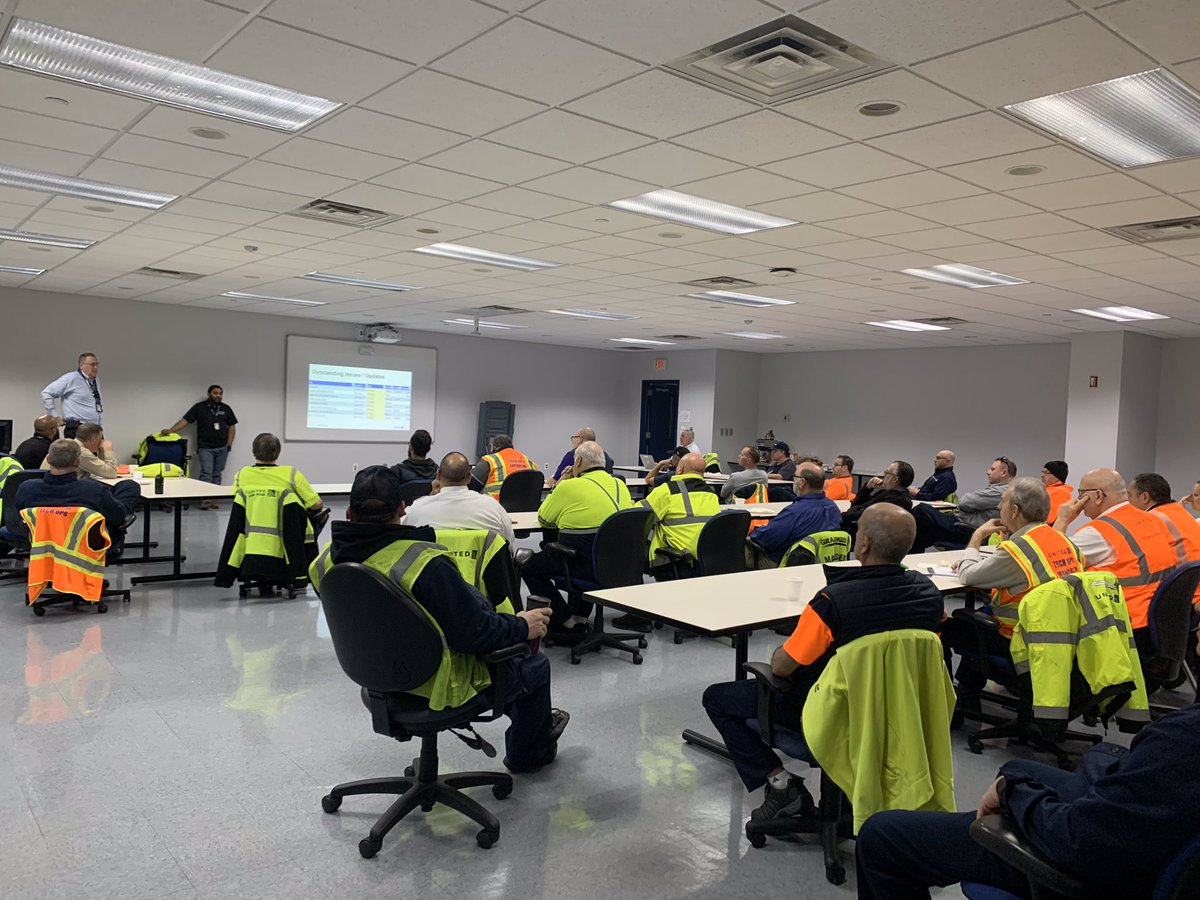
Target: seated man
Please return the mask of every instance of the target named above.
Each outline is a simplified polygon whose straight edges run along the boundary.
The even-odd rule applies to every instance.
[[[853,501],[856,495],[853,489],[853,480],[852,476],[854,465],[853,457],[840,453],[834,460],[832,467],[832,477],[826,480],[825,487],[825,494],[828,499],[835,501],[840,500]]]
[[[482,457],[472,471],[473,479],[483,486],[483,494],[498,500],[502,484],[508,474],[528,469],[537,469],[537,465],[529,457],[513,448],[513,438],[503,433],[492,437],[490,444],[492,452]]]
[[[822,469],[813,462],[804,462],[797,469],[794,484],[797,499],[777,514],[770,522],[753,530],[749,537],[766,551],[765,555],[756,554],[748,547],[746,552],[747,566],[766,569],[778,566],[787,550],[797,541],[816,532],[838,530],[841,524],[841,513],[835,502],[827,498],[824,492],[825,475]]]
[[[679,439],[679,445],[689,453],[700,454],[700,446],[696,443],[694,430],[690,427],[685,427],[681,429]]]
[[[140,486],[132,481],[122,481],[111,487],[94,480],[80,480],[78,470],[82,448],[76,440],[60,439],[52,443],[47,458],[50,471],[44,478],[27,480],[17,489],[16,502],[19,509],[46,506],[79,506],[88,508],[103,514],[112,544],[109,557],[119,557],[123,551],[127,521],[141,502]]]
[[[893,810],[872,815],[859,832],[856,849],[858,896],[861,900],[929,900],[929,887],[968,882],[988,885],[1025,897],[1030,893],[1025,876],[970,837],[971,823],[979,817],[1002,812],[1030,843],[1057,865],[1091,886],[1090,898],[1150,898],[1164,868],[1196,834],[1196,810],[1200,800],[1200,780],[1195,777],[1194,760],[1200,757],[1200,707],[1199,703],[1173,713],[1147,726],[1133,740],[1128,750],[1105,742],[1089,750],[1074,773],[1032,760],[1016,759],[1004,764],[974,812],[950,813]]]
[[[998,518],[984,523],[975,530],[956,568],[962,583],[968,587],[993,589],[990,612],[1001,628],[998,634],[987,633],[989,654],[1007,657],[1014,628],[1018,620],[1018,604],[1030,590],[1048,581],[1084,570],[1082,554],[1066,536],[1046,524],[1050,503],[1049,496],[1042,484],[1032,477],[1013,479],[1002,494]],[[979,655],[977,633],[971,624],[949,617],[942,626],[943,643],[964,658]],[[957,673],[959,692],[958,709],[979,707],[979,695],[984,686],[982,676],[962,664]],[[1005,538],[991,555],[984,557],[979,549],[995,533]]]
[[[1170,534],[1172,546],[1178,564],[1200,561],[1200,523],[1179,503],[1173,499],[1170,486],[1164,477],[1155,473],[1144,473],[1136,476],[1127,487],[1130,505],[1155,515],[1162,519]]]
[[[320,593],[320,579],[332,564],[358,562],[390,578],[408,592],[441,631],[445,647],[442,666],[451,670],[447,692],[436,708],[461,705],[478,693],[490,691],[486,671],[475,657],[545,635],[550,611],[536,608],[512,616],[495,612],[490,602],[477,590],[465,582],[445,548],[437,543],[434,529],[400,524],[405,512],[398,476],[386,466],[370,466],[357,473],[350,495],[346,521],[333,523],[331,541],[310,569],[311,582]],[[506,733],[505,767],[514,772],[532,772],[555,761],[558,740],[569,719],[569,714],[551,708],[549,660],[542,653],[503,664],[515,667],[507,709],[511,724]]]
[[[320,497],[312,488],[306,477],[299,470],[287,465],[278,465],[277,461],[281,453],[281,440],[271,433],[260,433],[252,441],[252,451],[255,461],[254,465],[243,467],[235,477],[232,488],[233,494],[254,489],[275,490],[290,489],[297,494],[311,518],[320,513],[325,507]]]
[[[771,668],[776,677],[792,679],[794,690],[775,699],[779,725],[800,732],[801,716],[807,694],[839,647],[863,636],[895,629],[922,628],[934,631],[939,627],[944,611],[943,597],[928,577],[902,566],[916,529],[910,513],[892,504],[879,504],[863,512],[854,549],[861,566],[825,566],[826,585],[805,608],[791,637],[772,655]],[[748,792],[765,785],[764,803],[751,814],[754,819],[769,819],[793,814],[813,801],[801,777],[788,773],[775,751],[764,743],[757,727],[750,727],[747,721],[757,718],[757,683],[752,679],[710,685],[702,698],[707,713],[720,733]]]
[[[496,502],[470,489],[469,484],[472,477],[471,467],[466,455],[452,451],[442,458],[430,494],[419,498],[407,507],[406,524],[412,527],[483,529],[498,531],[511,546],[516,541],[510,514]]]
[[[627,486],[604,469],[606,453],[595,441],[584,441],[575,450],[571,477],[562,479],[540,505],[537,518],[542,525],[556,530],[556,534],[546,536],[545,542],[560,542],[580,554],[568,562],[572,576],[594,581],[592,551],[597,529],[613,512],[633,506]],[[555,642],[565,645],[578,642],[589,630],[587,615],[591,604],[571,609],[552,581],[563,574],[563,560],[544,549],[531,557],[522,568],[522,577],[532,595],[550,600],[552,616],[549,629]]]
[[[593,428],[587,427],[581,427],[571,436],[572,448],[565,453],[552,476],[546,479],[546,486],[552,488],[561,478],[570,477],[574,467],[575,451],[579,445],[587,441],[596,442],[596,434]],[[611,473],[614,467],[614,460],[605,451],[605,470]]]
[[[100,425],[92,423],[83,423],[78,427],[74,440],[81,448],[78,477],[83,480],[93,477],[102,478],[114,478],[118,475],[112,443],[104,439],[104,433]],[[50,469],[48,460],[43,460],[40,467],[44,469]]]
[[[1071,500],[1075,489],[1070,485],[1065,483],[1069,472],[1068,464],[1061,460],[1052,460],[1044,464],[1041,475],[1041,479],[1048,492],[1050,499],[1050,512],[1046,520],[1048,524],[1055,524],[1059,508],[1062,504]]]
[[[432,447],[433,440],[429,432],[423,429],[417,429],[411,433],[406,459],[392,467],[394,471],[403,483],[413,481],[430,481],[435,477],[437,470],[437,465],[427,457]]]
[[[1083,511],[1092,520],[1071,535],[1074,544],[1083,552],[1087,569],[1110,571],[1121,584],[1139,652],[1143,654],[1150,652],[1152,642],[1148,626],[1149,603],[1158,585],[1177,563],[1170,533],[1161,518],[1129,504],[1126,485],[1120,473],[1110,467],[1089,471],[1082,479],[1077,491],[1078,498],[1062,505],[1054,527],[1064,534]]]
[[[680,460],[690,452],[686,446],[680,445],[675,448],[667,459],[656,462],[650,469],[644,478],[644,482],[649,489],[669,482],[672,476],[677,472]]]
[[[1000,499],[1006,486],[1017,473],[1016,463],[1002,456],[994,459],[986,472],[987,484],[983,489],[959,495],[956,512],[949,513],[925,504],[917,506],[912,510],[917,523],[917,534],[913,549],[917,553],[924,552],[934,544],[952,548],[965,546],[976,528],[988,521],[998,517]]]
[[[901,460],[894,460],[887,467],[883,475],[874,477],[860,490],[848,509],[841,516],[841,529],[854,536],[859,520],[867,509],[877,504],[892,504],[907,510],[912,509],[912,502],[907,490],[914,478],[914,470],[910,464]]]
[[[742,449],[738,457],[738,462],[742,469],[731,474],[726,482],[721,486],[720,495],[721,502],[731,502],[734,497],[746,499],[753,495],[756,484],[766,486],[767,480],[766,472],[759,468],[760,454],[756,448],[747,446]]]
[[[953,451],[947,450],[940,450],[935,456],[935,466],[933,474],[927,479],[919,489],[914,486],[910,487],[909,491],[914,500],[931,501],[944,501],[957,490],[956,476],[953,469],[956,457]]]
[[[796,464],[790,457],[790,447],[786,442],[778,441],[770,452],[770,463],[766,470],[768,480],[790,482],[794,479]]]
[[[1182,497],[1179,502],[1195,516],[1200,516],[1200,481],[1196,481],[1194,484],[1190,493]]]
[[[655,512],[656,518],[649,545],[649,563],[653,575],[656,568],[665,571],[669,569],[666,559],[656,554],[658,548],[667,547],[683,551],[695,557],[700,533],[705,521],[720,512],[720,502],[714,488],[704,481],[704,459],[697,453],[687,453],[680,459],[677,471],[667,482],[654,488],[641,503]]]
[[[52,416],[38,416],[33,422],[33,437],[29,437],[17,444],[17,448],[12,454],[14,459],[21,464],[21,469],[38,469],[50,451],[50,445],[59,439],[58,426],[58,420]]]

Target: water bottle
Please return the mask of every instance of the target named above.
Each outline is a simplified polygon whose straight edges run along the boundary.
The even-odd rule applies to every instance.
[[[161,472],[155,476],[154,483],[154,493],[160,495],[164,493],[164,477]]]

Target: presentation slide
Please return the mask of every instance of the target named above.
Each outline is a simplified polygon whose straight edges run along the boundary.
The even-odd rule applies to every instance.
[[[408,371],[310,364],[308,379],[307,428],[334,429],[408,430],[411,426],[412,373]]]
[[[406,443],[415,429],[435,430],[436,349],[291,336],[287,337],[284,438],[291,441]]]

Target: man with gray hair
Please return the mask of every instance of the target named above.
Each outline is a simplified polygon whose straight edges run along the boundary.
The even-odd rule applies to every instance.
[[[112,443],[105,439],[102,426],[92,423],[84,423],[78,426],[74,440],[80,447],[80,457],[78,465],[78,476],[81,481],[92,477],[103,478],[116,478],[118,475]],[[41,468],[46,469],[50,468],[48,458],[41,463]]]
[[[109,556],[119,556],[123,549],[125,532],[132,513],[141,501],[140,487],[132,481],[120,481],[111,488],[95,479],[79,480],[78,473],[82,447],[75,439],[60,439],[51,443],[46,459],[50,470],[42,479],[30,479],[19,486],[15,500],[19,509],[47,506],[76,506],[89,508],[103,515],[112,541]]]
[[[594,429],[585,426],[578,429],[571,435],[572,448],[565,453],[552,476],[547,478],[546,486],[551,488],[561,479],[571,477],[575,455],[575,450],[584,442],[588,441],[595,442],[597,438]],[[614,467],[614,460],[605,451],[605,470],[611,473]]]
[[[700,453],[700,448],[695,439],[695,433],[692,427],[688,426],[681,429],[680,433],[679,446],[684,447],[691,453]]]

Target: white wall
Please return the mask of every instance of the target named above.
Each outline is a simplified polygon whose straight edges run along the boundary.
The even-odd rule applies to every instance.
[[[764,357],[753,353],[717,350],[713,424],[715,434],[710,444],[704,446],[718,452],[723,470],[728,470],[729,461],[735,460],[744,446],[753,446],[758,422],[758,398],[760,382],[760,368]],[[724,436],[720,435],[721,429],[732,429],[732,434]]]
[[[678,380],[680,384],[679,410],[690,412],[697,443],[706,451],[713,441],[713,421],[717,350],[675,352],[645,351],[617,351],[621,358],[614,358],[612,364],[614,371],[626,384],[626,414],[634,439],[628,454],[611,453],[619,464],[636,462],[637,444],[637,430],[640,426],[641,388],[642,380]],[[667,370],[654,370],[655,358],[666,358]],[[597,435],[603,445],[603,435]]]
[[[1159,407],[1156,396],[1161,380],[1163,341],[1141,334],[1125,333],[1122,355],[1122,386],[1116,468],[1128,477],[1143,472],[1153,471],[1156,464],[1156,453]]]
[[[1077,336],[1071,341],[1068,396],[1067,435],[1064,457],[1071,469],[1071,483],[1076,484],[1082,475],[1093,468],[1114,466],[1117,456],[1119,415],[1122,390],[1123,350],[1123,332],[1104,332]],[[1090,377],[1099,379],[1096,388],[1090,387]]]
[[[880,471],[891,459],[902,458],[914,464],[919,482],[929,475],[937,449],[948,448],[959,454],[956,470],[960,486],[967,489],[983,484],[983,473],[994,457],[1003,454],[1017,462],[1021,474],[1038,474],[1044,461],[1062,457],[1065,442],[1069,346],[1055,344],[936,349],[863,351],[766,355],[762,358],[757,434],[773,428],[777,438],[788,441],[793,450],[814,453],[828,462],[838,453],[851,454],[859,471]]]
[[[0,355],[0,418],[13,418],[15,443],[30,435],[32,419],[41,413],[40,389],[74,365],[79,352],[92,351],[100,357],[105,430],[123,462],[146,434],[173,424],[213,381],[224,385],[227,400],[241,421],[230,467],[250,464],[249,441],[261,430],[282,435],[286,334],[350,339],[353,326],[277,316],[0,288],[5,337]],[[558,458],[570,447],[569,434],[582,425],[592,425],[618,462],[636,458],[637,405],[630,409],[620,353],[557,347],[496,338],[405,332],[406,343],[438,348],[435,457],[455,449],[474,454],[479,401],[506,400],[516,403],[515,444],[541,464]],[[394,462],[405,457],[407,445],[352,443],[285,442],[284,458],[304,470],[312,481],[349,481],[354,463]],[[707,427],[711,429],[711,373],[708,378],[709,414]]]
[[[1161,383],[1158,394],[1156,471],[1168,479],[1177,498],[1188,492],[1196,480],[1200,480],[1200,409],[1197,402],[1200,397],[1200,339],[1162,341]]]

